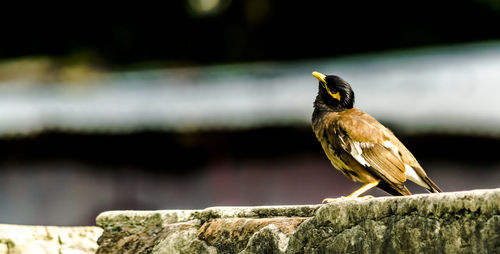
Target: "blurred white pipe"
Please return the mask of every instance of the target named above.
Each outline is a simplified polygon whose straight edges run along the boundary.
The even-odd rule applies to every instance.
[[[356,94],[356,106],[371,114],[378,119],[407,133],[447,132],[486,135],[500,135],[500,100],[496,98],[500,92],[500,41],[453,46],[389,52],[329,59],[320,59],[290,62],[225,65],[191,68],[111,73],[91,84],[75,86],[60,84],[20,84],[5,82],[0,84],[0,135],[37,132],[48,128],[75,131],[100,131],[123,132],[146,129],[157,130],[185,130],[273,126],[277,125],[304,126],[309,125],[313,102],[317,88],[317,81],[311,74],[312,70],[343,76],[353,87]]]

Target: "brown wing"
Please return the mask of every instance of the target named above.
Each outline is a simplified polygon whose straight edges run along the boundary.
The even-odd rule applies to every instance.
[[[340,139],[342,148],[347,152],[379,180],[381,180],[381,185],[386,186],[404,195],[412,194],[402,185],[406,181],[405,166],[401,159],[391,149],[384,146],[384,142],[390,139],[391,136],[395,138],[393,134],[386,128],[372,117],[361,111],[355,108],[339,113],[335,128]]]
[[[355,141],[375,144],[373,147],[365,145],[366,149],[361,148],[364,154],[363,158],[375,164],[374,168],[387,176],[389,181],[400,182],[404,182],[407,178],[412,181],[425,188],[430,192],[442,192],[438,186],[428,177],[421,166],[412,154],[397,138],[391,131],[367,114],[354,108],[340,114],[339,123],[341,123],[341,128],[346,128],[350,137]],[[396,168],[400,170],[399,173]]]

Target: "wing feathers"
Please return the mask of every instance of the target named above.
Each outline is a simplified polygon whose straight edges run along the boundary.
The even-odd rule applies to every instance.
[[[429,188],[428,184],[423,181],[423,180],[416,172],[411,166],[405,164],[405,170],[406,168],[405,174],[408,179],[417,184],[425,188]]]
[[[340,113],[336,126],[338,136],[342,141],[342,147],[346,152],[350,153],[353,158],[368,169],[372,174],[383,182],[382,186],[386,186],[383,190],[392,189],[393,191],[387,191],[393,195],[395,191],[405,196],[412,194],[404,187],[403,183],[407,180],[406,169],[406,164],[413,164],[413,162],[418,164],[411,154],[391,132],[376,120],[363,112],[353,108],[350,112]],[[402,158],[408,153],[410,158]]]
[[[324,119],[325,126],[320,128],[320,122],[315,123],[318,127],[317,136],[320,141],[330,144],[327,154],[336,154],[340,159],[343,155],[345,161],[354,160],[358,163],[358,166],[347,163],[342,165],[342,172],[347,175],[351,172],[360,173],[356,171],[361,167],[366,170],[364,174],[368,174],[364,181],[370,181],[370,179],[377,179],[381,181],[378,186],[387,192],[394,195],[409,195],[411,194],[403,184],[407,179],[413,181],[422,186],[431,192],[440,192],[441,190],[427,176],[417,161],[410,152],[394,135],[391,131],[367,114],[355,108],[339,112],[333,112]],[[340,162],[332,161],[337,168]],[[346,156],[351,157],[346,160]]]
[[[391,151],[386,148],[378,144],[371,147],[363,149],[363,153],[362,157],[374,168],[382,174],[386,176],[391,182],[400,183],[406,181],[406,176],[404,173],[404,169],[405,167],[401,160],[395,156]]]

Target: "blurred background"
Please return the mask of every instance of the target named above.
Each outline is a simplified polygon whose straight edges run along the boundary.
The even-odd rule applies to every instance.
[[[310,121],[317,85],[312,70],[339,75],[351,83],[356,93],[356,105],[392,129],[413,153],[433,180],[445,191],[500,187],[500,99],[500,2],[492,0],[434,1],[289,1],[267,0],[210,0],[107,2],[90,0],[73,2],[35,2],[3,3],[0,26],[0,223],[68,225],[92,225],[98,212],[114,209],[199,209],[211,206],[318,204],[323,198],[347,195],[362,185],[347,179],[331,166],[311,130]],[[372,189],[368,194],[381,197],[385,192]],[[410,183],[409,188],[415,193],[426,192]]]

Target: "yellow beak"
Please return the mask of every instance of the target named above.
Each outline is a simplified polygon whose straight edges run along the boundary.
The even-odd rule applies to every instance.
[[[323,83],[326,83],[326,75],[323,74],[315,71],[311,73],[313,74],[312,75],[316,77],[317,79]]]

